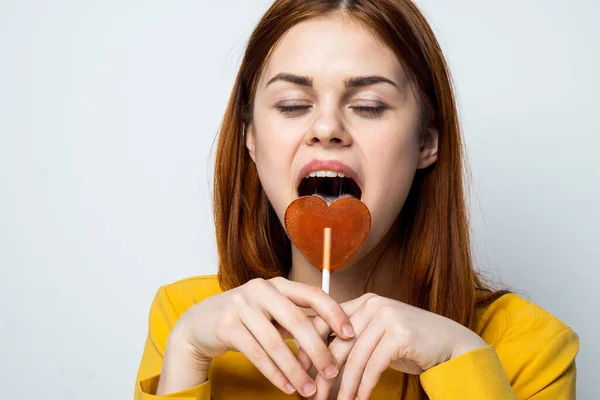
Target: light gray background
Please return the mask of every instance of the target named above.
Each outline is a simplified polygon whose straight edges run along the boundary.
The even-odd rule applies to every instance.
[[[270,0],[234,1],[0,0],[0,347],[0,397],[15,399],[130,399],[145,336],[148,309],[157,287],[188,276],[215,273],[214,233],[210,205],[211,149],[246,39]],[[600,239],[598,201],[600,194],[598,106],[600,89],[600,3],[594,0],[423,0],[419,2],[438,34],[454,74],[473,174],[473,229],[479,263],[512,288],[517,289],[571,325],[581,335],[578,388],[580,400],[599,398],[596,361],[600,357],[599,324]]]

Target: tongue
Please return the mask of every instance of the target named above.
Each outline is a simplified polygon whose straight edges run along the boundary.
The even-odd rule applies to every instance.
[[[326,202],[328,206],[329,206],[338,199],[340,198],[347,197],[353,197],[349,194],[335,195],[335,196],[319,194],[314,194],[311,196],[317,197],[321,199]]]

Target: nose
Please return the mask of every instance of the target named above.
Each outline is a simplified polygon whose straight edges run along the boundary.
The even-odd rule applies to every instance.
[[[342,147],[349,146],[352,142],[352,138],[345,128],[341,117],[334,112],[323,114],[318,117],[305,135],[305,143],[309,145],[321,144],[322,146],[329,147]]]

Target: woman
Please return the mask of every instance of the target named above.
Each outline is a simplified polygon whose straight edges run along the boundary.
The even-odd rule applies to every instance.
[[[492,291],[483,284],[473,269],[464,196],[461,140],[449,74],[441,50],[427,22],[410,0],[277,0],[266,13],[251,36],[227,109],[219,137],[215,174],[214,205],[219,256],[219,275],[184,280],[161,288],[151,308],[149,333],[138,376],[136,399],[269,399],[311,397],[318,399],[570,399],[575,397],[575,358],[578,348],[578,336],[568,327],[538,307],[511,293]],[[341,195],[352,195],[365,203],[371,212],[372,230],[356,255],[333,276],[330,296],[319,290],[320,273],[287,238],[282,222],[287,206],[299,196],[314,194],[331,201]]]

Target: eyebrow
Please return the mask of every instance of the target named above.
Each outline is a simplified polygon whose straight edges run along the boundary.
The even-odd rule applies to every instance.
[[[346,88],[359,88],[382,83],[389,84],[399,89],[398,85],[389,79],[378,75],[373,75],[369,76],[362,76],[352,77],[343,81]],[[281,73],[276,75],[267,82],[266,86],[278,81],[288,82],[297,85],[312,88],[312,78],[306,76],[302,76],[286,73]]]
[[[312,79],[308,77],[285,73],[280,73],[275,76],[267,82],[266,86],[267,86],[277,81],[282,81],[287,82],[301,86],[312,87]]]
[[[384,83],[389,84],[398,89],[398,85],[389,79],[382,76],[374,75],[372,76],[365,76],[353,77],[346,80],[344,82],[346,88],[357,88],[369,86],[374,85],[380,83]]]

